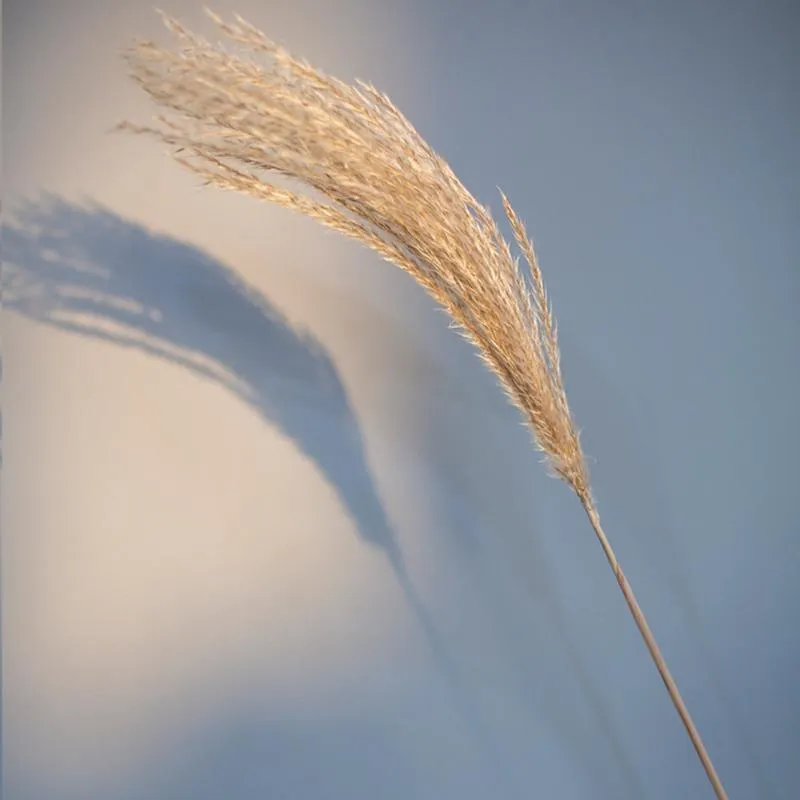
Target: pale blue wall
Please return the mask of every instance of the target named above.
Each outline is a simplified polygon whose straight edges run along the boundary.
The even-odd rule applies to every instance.
[[[799,14],[790,3],[387,2],[357,13],[349,3],[319,22],[314,3],[301,4],[312,25],[399,27],[386,63],[378,46],[349,62],[354,72],[386,89],[477,196],[499,214],[497,184],[508,194],[535,239],[562,333],[565,379],[588,453],[602,517],[732,798],[791,798],[800,778],[800,647],[795,620],[800,606],[797,495],[800,302],[800,114],[797,107]],[[303,265],[303,281],[359,297],[360,318],[392,331],[422,378],[410,385],[383,360],[372,369],[376,395],[414,404],[414,434],[405,450],[389,429],[358,418],[338,384],[321,382],[312,365],[329,363],[324,337],[315,349],[286,332],[278,312],[269,323],[223,279],[226,268],[164,219],[159,239],[113,208],[108,216],[38,209],[29,222],[65,226],[68,241],[111,270],[118,291],[165,309],[172,328],[148,333],[216,357],[256,388],[253,410],[282,431],[314,462],[356,524],[362,543],[392,553],[416,536],[412,526],[392,532],[379,496],[409,472],[425,487],[422,549],[437,567],[424,599],[396,564],[391,571],[418,634],[411,666],[391,656],[350,686],[358,710],[315,710],[314,702],[278,717],[247,696],[216,699],[208,689],[190,695],[189,706],[212,708],[155,759],[144,757],[120,776],[94,782],[90,757],[73,790],[42,796],[58,755],[46,747],[23,755],[14,740],[39,698],[18,695],[4,729],[8,800],[206,798],[321,800],[331,798],[701,798],[711,793],[576,501],[543,472],[516,417],[479,363],[422,295],[386,268],[386,283],[364,284],[359,271],[320,275],[324,265]],[[47,64],[78,58],[69,37],[90,15],[104,14],[115,37],[140,34],[119,21],[136,3],[79,2],[61,37],[53,35],[55,1],[6,0],[4,25],[6,162],[40,188],[60,190],[47,174],[58,154],[28,152],[24,127],[70,98],[25,95],[38,67],[15,40],[35,49],[37,31],[48,31]],[[24,596],[10,571],[36,530],[20,516],[6,536],[3,614],[8,696],[38,662],[27,646]],[[6,235],[4,258],[52,288],[58,280],[25,235]],[[284,397],[282,379],[230,341],[257,347],[262,336],[276,359],[298,358],[297,385]],[[194,290],[224,306],[213,329],[180,305],[196,268],[205,276]],[[24,379],[25,343],[17,333],[6,382]],[[248,2],[247,16],[270,32],[270,11]],[[16,304],[38,326],[46,315],[41,306]],[[108,98],[81,97],[82,109],[100,112]],[[365,451],[383,454],[377,478]],[[14,481],[15,459],[8,457],[4,480]],[[243,8],[220,0],[215,10]],[[180,3],[187,24],[197,18]]]

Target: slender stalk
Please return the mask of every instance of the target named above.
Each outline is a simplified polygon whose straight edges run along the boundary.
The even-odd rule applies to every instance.
[[[681,719],[706,773],[718,800],[727,800],[727,795],[704,744],[657,643],[610,543],[603,530],[597,510],[590,496],[578,496],[615,576],[619,586],[643,639],[665,685],[673,704]]]

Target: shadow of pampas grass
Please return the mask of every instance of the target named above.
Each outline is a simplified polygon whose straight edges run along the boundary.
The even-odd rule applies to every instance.
[[[458,666],[435,619],[415,585],[394,526],[385,507],[366,452],[363,433],[344,384],[331,355],[310,332],[297,329],[265,295],[237,275],[235,271],[190,244],[154,232],[95,203],[75,204],[53,194],[18,204],[3,225],[4,267],[0,285],[6,310],[55,329],[142,352],[216,384],[246,404],[265,422],[277,427],[315,467],[337,495],[362,541],[383,555],[420,630],[440,676],[466,726],[500,781],[504,776],[500,755],[479,709],[470,696]]]
[[[181,46],[175,52],[141,41],[125,54],[133,79],[165,113],[150,127],[123,121],[118,130],[150,136],[171,147],[175,160],[201,177],[206,185],[230,189],[300,212],[363,244],[412,275],[445,310],[476,349],[525,420],[552,473],[571,486],[586,513],[646,645],[718,798],[726,798],[725,790],[601,524],[577,427],[570,411],[562,378],[557,330],[534,247],[519,216],[501,193],[505,214],[527,268],[523,270],[492,217],[386,96],[367,83],[346,84],[295,58],[239,17],[231,24],[209,11],[209,15],[231,42],[248,53],[240,57],[189,32],[173,18],[162,16]]]

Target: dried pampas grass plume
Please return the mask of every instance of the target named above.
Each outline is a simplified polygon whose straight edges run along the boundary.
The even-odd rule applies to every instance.
[[[599,521],[575,422],[571,416],[561,374],[557,330],[534,249],[523,224],[503,194],[503,208],[528,269],[525,275],[489,212],[469,192],[384,93],[360,81],[350,86],[296,59],[238,16],[232,24],[207,11],[223,33],[259,60],[234,55],[192,33],[166,14],[162,19],[181,44],[174,52],[148,42],[139,42],[125,54],[134,81],[166,112],[150,127],[123,121],[118,129],[154,137],[172,148],[175,159],[210,185],[238,191],[302,213],[362,243],[412,275],[443,306],[498,379],[513,403],[520,409],[553,472],[573,488],[585,510],[656,665],[719,799],[727,796]],[[287,178],[300,192],[277,184],[276,177]]]

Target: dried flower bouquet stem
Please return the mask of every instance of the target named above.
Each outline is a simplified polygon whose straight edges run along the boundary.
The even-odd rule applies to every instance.
[[[386,96],[366,83],[346,84],[291,56],[238,16],[232,24],[207,11],[225,35],[260,60],[234,55],[192,33],[166,14],[163,20],[181,44],[175,52],[141,41],[125,54],[134,80],[166,112],[153,127],[121,122],[119,129],[152,136],[171,147],[178,162],[202,177],[206,184],[232,189],[300,212],[362,243],[412,275],[447,310],[523,414],[552,471],[572,487],[585,510],[638,627],[718,798],[727,795],[603,529],[591,492],[585,460],[563,386],[556,326],[534,249],[522,223],[503,194],[502,200],[513,234],[528,266],[527,279],[488,210],[477,202],[448,167]],[[274,184],[275,176],[287,177],[306,190],[299,192]]]

